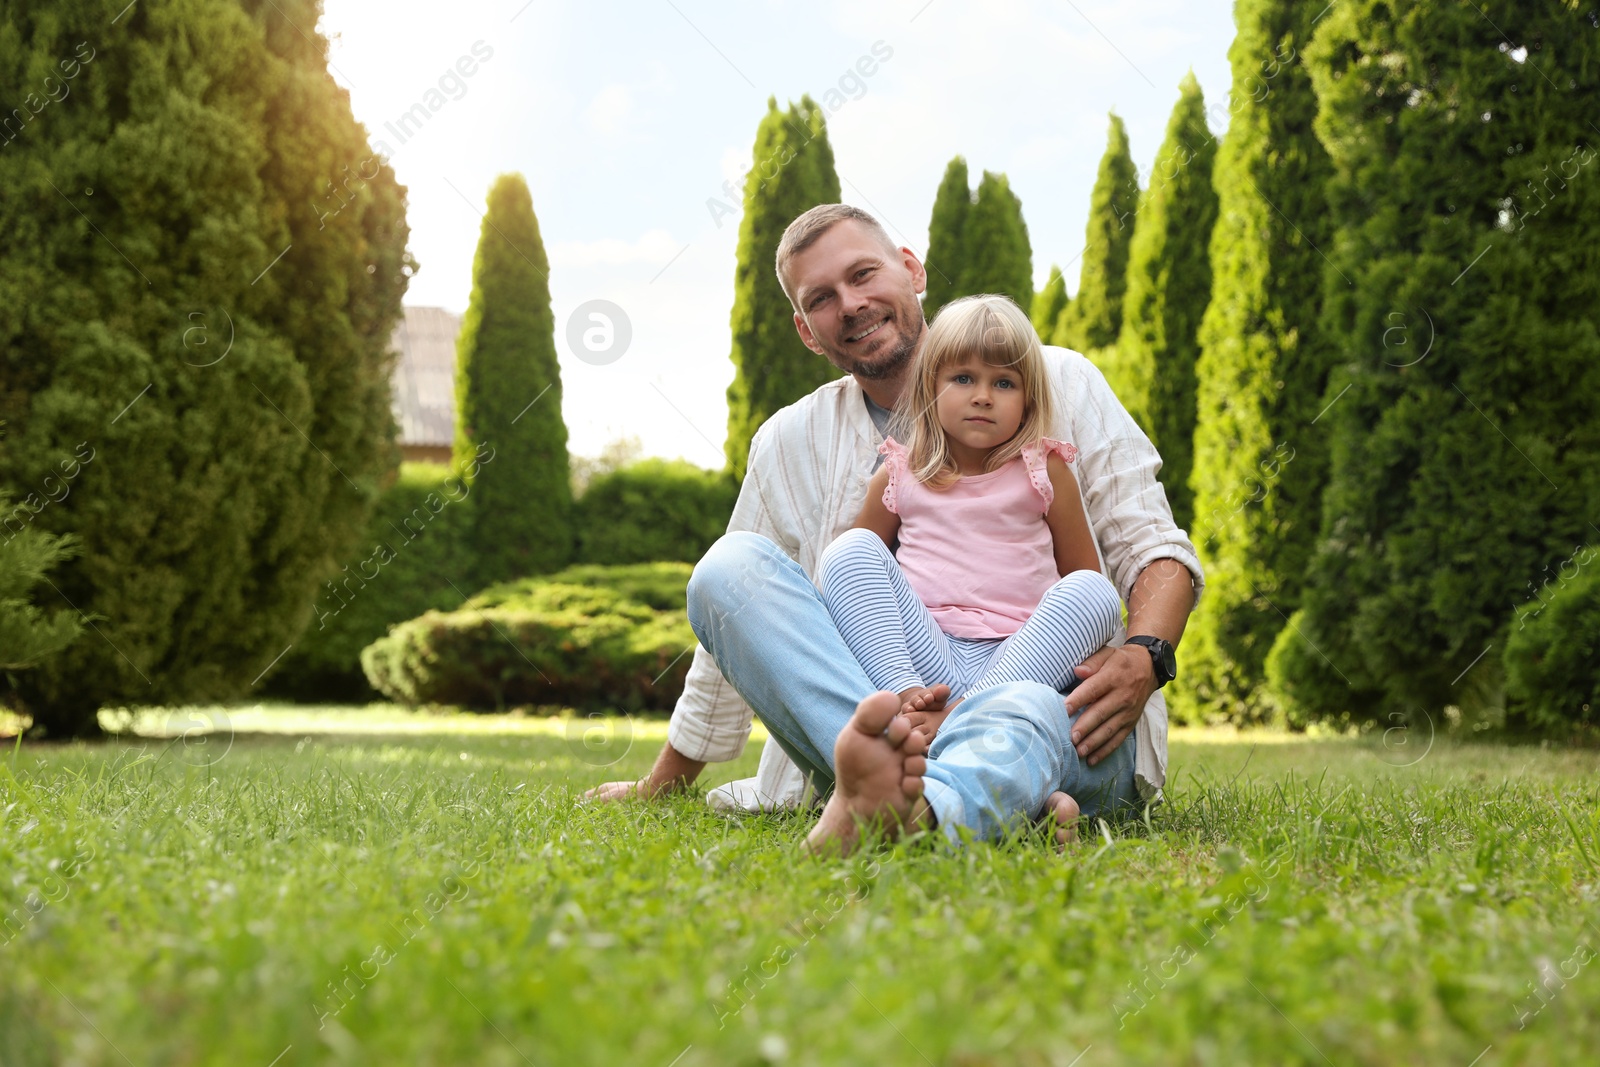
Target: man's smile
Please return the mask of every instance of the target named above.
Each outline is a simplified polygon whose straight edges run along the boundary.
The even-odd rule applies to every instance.
[[[877,332],[881,327],[892,319],[892,314],[884,318],[873,325],[853,335],[850,335],[845,338],[846,343],[855,343],[861,341]]]

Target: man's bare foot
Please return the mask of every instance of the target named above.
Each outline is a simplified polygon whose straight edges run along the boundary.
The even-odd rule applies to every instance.
[[[1057,791],[1049,796],[1045,805],[1044,822],[1053,829],[1058,848],[1064,848],[1067,844],[1077,840],[1080,808],[1077,802],[1065,792]]]
[[[922,797],[926,747],[905,718],[897,713],[901,703],[896,694],[881,691],[863,699],[835,743],[836,786],[816,826],[808,836],[807,846],[814,854],[849,855],[858,847],[862,828],[876,829],[892,840],[907,829],[931,826],[933,813]]]

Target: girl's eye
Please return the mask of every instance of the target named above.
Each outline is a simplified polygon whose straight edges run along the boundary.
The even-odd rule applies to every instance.
[[[971,383],[971,376],[964,373],[954,374],[951,379],[953,383],[963,385]]]
[[[996,386],[1009,389],[1017,387],[1011,379],[1005,378],[1001,378],[996,381]]]

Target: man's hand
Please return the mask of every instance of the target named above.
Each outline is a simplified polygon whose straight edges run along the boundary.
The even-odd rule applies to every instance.
[[[648,800],[689,788],[706,764],[683,755],[666,742],[650,773],[638,781],[615,781],[602,784],[585,792],[582,798],[586,801],[611,802],[635,798]]]
[[[1138,645],[1102,649],[1074,670],[1082,681],[1065,699],[1069,715],[1076,709],[1082,709],[1072,728],[1072,740],[1080,757],[1092,766],[1112,754],[1138,723],[1149,698],[1156,688],[1153,662],[1146,649]]]
[[[652,795],[645,790],[645,779],[633,781],[612,781],[590,789],[583,794],[583,800],[590,801],[610,802],[636,798],[648,799]]]

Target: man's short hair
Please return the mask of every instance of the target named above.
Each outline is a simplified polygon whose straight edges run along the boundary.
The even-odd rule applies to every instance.
[[[792,306],[798,311],[787,273],[792,259],[812,245],[837,223],[848,220],[856,221],[879,238],[887,250],[895,252],[897,247],[876,218],[862,209],[846,204],[823,204],[812,208],[793,220],[784,231],[776,252],[776,272],[781,285]]]

